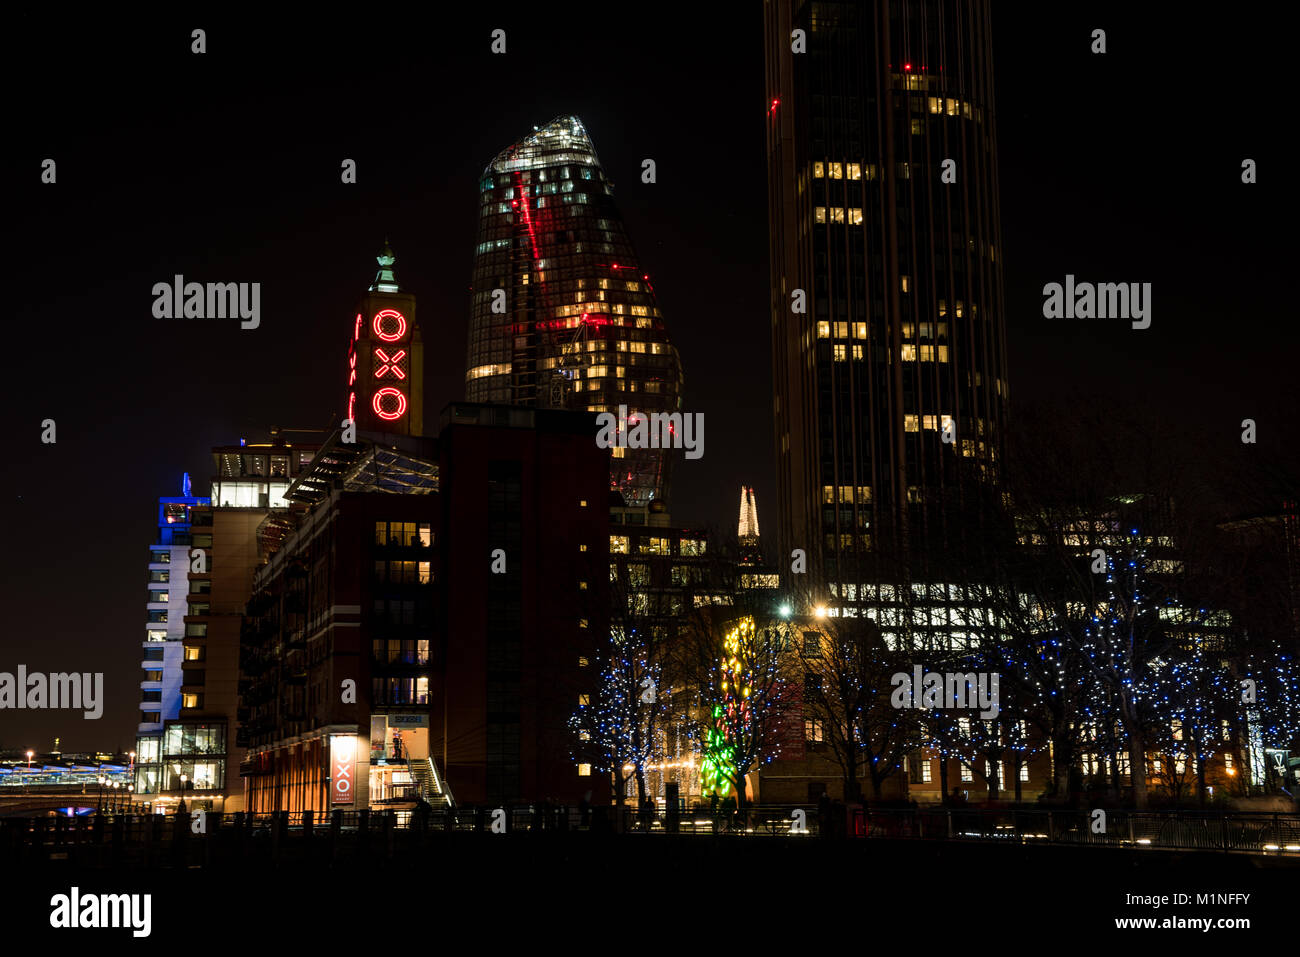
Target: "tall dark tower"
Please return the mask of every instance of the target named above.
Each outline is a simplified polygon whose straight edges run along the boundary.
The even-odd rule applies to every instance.
[[[784,549],[805,548],[811,572],[849,594],[847,582],[867,582],[886,562],[915,581],[958,581],[955,556],[969,554],[975,500],[988,500],[996,486],[1008,404],[989,4],[983,0],[861,0],[850,2],[765,0],[771,292],[780,537]]]
[[[592,141],[577,116],[560,117],[500,153],[484,171],[480,181],[480,214],[474,271],[466,383],[466,399],[547,408],[569,408],[628,415],[619,424],[653,412],[679,412],[683,380],[679,357],[667,334],[649,276],[643,272],[613,200],[613,187],[600,165]],[[611,449],[611,488],[620,492],[630,506],[668,500],[670,452],[661,449]]]
[[[376,259],[380,268],[366,295],[358,303],[353,323],[349,348],[345,416],[355,420],[358,430],[413,435],[423,435],[423,350],[421,334],[415,318],[415,297],[401,290],[394,271],[395,257],[387,242]]]

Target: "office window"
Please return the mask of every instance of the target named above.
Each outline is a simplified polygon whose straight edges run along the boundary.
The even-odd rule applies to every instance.
[[[817,334],[818,338],[830,338],[830,321],[818,321],[817,326]]]
[[[814,221],[818,224],[824,224],[826,221],[826,207],[820,206],[814,207]]]
[[[188,692],[182,694],[182,708],[189,709],[194,709],[202,707],[202,694],[198,693],[192,693]]]

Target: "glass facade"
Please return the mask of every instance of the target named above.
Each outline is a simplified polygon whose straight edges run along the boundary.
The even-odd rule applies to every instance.
[[[962,534],[963,510],[996,484],[1007,392],[989,6],[933,0],[902,3],[771,3],[766,6],[769,186],[776,433],[781,536],[786,548],[803,547],[830,580],[852,580],[884,554],[906,557],[913,576],[939,581],[949,544]],[[807,54],[791,54],[790,33],[806,31]],[[800,312],[795,291],[807,297]]]
[[[643,272],[613,200],[613,188],[600,165],[591,140],[578,117],[561,117],[500,153],[485,170],[480,182],[479,226],[473,280],[466,388],[467,400],[551,408],[571,408],[619,415],[621,405],[635,426],[638,415],[680,410],[683,377],[679,357],[666,332],[649,276]],[[659,449],[615,449],[611,461],[611,488],[620,491],[630,506],[668,498],[670,453]]]

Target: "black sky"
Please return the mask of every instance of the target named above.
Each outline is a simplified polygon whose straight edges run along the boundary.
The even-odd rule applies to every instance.
[[[109,693],[104,719],[89,723],[70,712],[0,712],[0,748],[125,748],[134,739],[147,564],[158,495],[178,494],[183,471],[207,494],[211,445],[264,437],[268,427],[317,428],[335,421],[352,306],[373,277],[378,244],[391,237],[400,281],[416,295],[426,349],[426,422],[462,393],[478,174],[497,151],[558,114],[575,113],[587,124],[686,370],[685,409],[706,413],[706,456],[678,467],[672,513],[680,523],[733,527],[742,483],[757,486],[760,522],[774,529],[767,274],[762,39],[759,5],[539,5],[532,11],[479,2],[454,16],[376,7],[363,13],[235,20],[185,13],[74,24],[47,15],[13,19],[4,56],[6,237],[9,282],[6,461],[0,481],[0,669],[105,671]],[[1173,6],[1002,4],[994,9],[1002,221],[1013,405],[1063,398],[1144,410],[1205,446],[1207,459],[1254,454],[1239,441],[1241,419],[1257,419],[1261,454],[1283,452],[1296,409],[1293,275],[1293,194],[1283,134],[1294,122],[1281,68],[1291,24],[1268,20],[1213,21]],[[1052,323],[1041,318],[1042,286],[1071,272],[1081,279],[1153,283],[1153,327],[1135,332],[1124,321]],[[151,285],[179,273],[198,281],[262,282],[262,325],[152,319]],[[207,28],[208,54],[189,53],[193,27]],[[1244,157],[1259,161],[1259,184],[1240,184]],[[358,161],[358,185],[339,183],[343,158]],[[40,162],[57,159],[58,185],[40,184]],[[57,420],[58,444],[40,444],[40,421]],[[1107,29],[1108,53],[1088,52],[1093,28]],[[507,55],[489,53],[491,30],[507,30]],[[641,160],[656,159],[658,183],[640,183]]]

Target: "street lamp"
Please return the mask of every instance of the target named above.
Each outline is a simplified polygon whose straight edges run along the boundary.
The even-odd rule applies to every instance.
[[[97,808],[97,815],[102,814],[103,798],[103,788],[105,783],[105,779],[104,775],[100,774],[97,779],[98,785]]]
[[[184,801],[184,796],[188,780],[188,776],[184,773],[180,774],[181,794],[179,801],[177,812],[180,813],[185,813],[186,809]]]
[[[119,809],[120,782],[114,781],[112,784],[113,792],[112,790],[113,813],[117,813]]]

